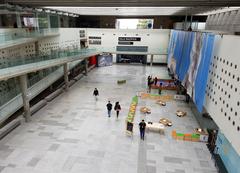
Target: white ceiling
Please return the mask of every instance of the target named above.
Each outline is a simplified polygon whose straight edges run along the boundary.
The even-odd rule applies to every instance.
[[[46,7],[53,9],[81,15],[105,15],[110,16],[108,15],[119,16],[156,16],[160,15],[162,16],[167,15],[171,15],[178,14],[183,12],[185,14],[184,10],[188,8],[182,7]]]
[[[207,15],[217,13],[239,9],[240,7],[221,7],[223,8],[217,7],[46,7],[54,10],[58,10],[70,13],[72,13],[80,15],[84,15],[115,16],[163,16],[182,15]]]

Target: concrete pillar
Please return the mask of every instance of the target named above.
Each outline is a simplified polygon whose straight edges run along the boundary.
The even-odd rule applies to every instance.
[[[85,74],[87,77],[88,73],[88,58],[85,58]]]
[[[47,16],[48,24],[48,29],[52,28],[51,27],[51,24],[50,15],[48,12]]]
[[[16,15],[16,19],[17,25],[18,28],[22,28],[21,17],[20,19],[20,15],[17,11]]]
[[[69,86],[68,72],[68,65],[66,62],[63,67],[64,71],[64,76],[65,86],[66,92],[68,90]]]
[[[150,64],[151,67],[153,64],[153,56],[155,55],[151,55]]]
[[[29,103],[30,99],[27,91],[27,75],[25,74],[26,75],[19,76],[20,87],[22,95],[23,102],[24,112],[24,117],[26,121],[27,122],[31,121],[30,105]]]
[[[187,30],[187,17],[188,17],[186,13],[185,18],[183,30]]]
[[[61,26],[61,19],[60,15],[56,15],[58,16],[58,28],[62,27]]]
[[[37,28],[34,30],[38,30],[36,31],[40,32],[39,24],[38,13],[39,12],[36,12],[35,11],[34,16],[37,20]]]

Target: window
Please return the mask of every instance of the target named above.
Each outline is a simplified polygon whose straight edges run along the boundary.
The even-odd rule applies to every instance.
[[[153,27],[153,21],[155,20],[151,19],[116,19],[116,29],[152,29]]]

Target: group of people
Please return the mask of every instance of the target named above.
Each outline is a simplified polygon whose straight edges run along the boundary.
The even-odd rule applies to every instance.
[[[146,124],[143,119],[142,122],[139,123],[140,137],[143,141],[144,140],[145,130]],[[121,111],[121,107],[119,102],[116,102],[114,108],[115,112],[116,110],[116,116],[118,120],[120,109]],[[113,106],[109,100],[106,106],[107,108],[108,115],[109,119],[111,116],[112,106]],[[95,88],[93,92],[93,96],[95,97],[96,101],[98,100],[99,92],[97,88]]]
[[[157,77],[153,78],[151,78],[153,77],[149,75],[147,79],[148,91],[150,94],[151,92],[151,85],[155,84],[153,85],[157,86],[158,78]],[[160,83],[160,85],[158,93],[161,94],[161,89],[162,83]]]
[[[120,109],[121,111],[121,107],[119,102],[116,102],[114,108],[115,112],[116,110],[116,116],[118,120]],[[110,101],[108,101],[107,105],[106,105],[108,113],[108,117],[111,117],[112,105]],[[97,88],[95,88],[93,92],[93,96],[95,97],[96,101],[98,100],[99,92]]]
[[[116,110],[116,116],[118,120],[120,109],[121,111],[121,107],[119,103],[120,102],[116,102],[114,108],[115,112]],[[111,117],[112,105],[110,101],[109,100],[107,105],[106,105],[108,113],[108,117]]]

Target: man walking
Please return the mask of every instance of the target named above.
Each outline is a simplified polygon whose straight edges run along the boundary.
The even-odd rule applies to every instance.
[[[98,88],[95,88],[93,94],[95,96],[96,102],[98,100],[99,92],[97,89]]]
[[[107,105],[106,105],[108,112],[108,117],[112,117],[111,116],[112,105],[109,100]]]
[[[142,122],[139,123],[140,135],[141,139],[144,140],[145,130],[146,124],[143,119]]]

